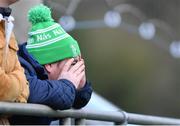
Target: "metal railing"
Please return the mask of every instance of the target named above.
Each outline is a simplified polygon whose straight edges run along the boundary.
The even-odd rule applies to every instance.
[[[96,120],[103,121],[114,122],[114,124],[141,124],[146,125],[144,124],[149,124],[153,125],[154,124],[159,125],[166,124],[164,125],[180,124],[180,119],[170,118],[154,116],[129,113],[128,113],[124,111],[115,112],[105,111],[99,111],[75,110],[64,110],[62,111],[58,110],[54,110],[48,106],[36,104],[32,104],[16,103],[0,102],[0,112],[1,114],[10,115],[8,114],[15,115],[41,116],[48,117],[54,117],[59,118],[62,125],[71,125],[72,123],[71,119],[74,119],[76,125],[85,125],[85,119],[90,120]]]

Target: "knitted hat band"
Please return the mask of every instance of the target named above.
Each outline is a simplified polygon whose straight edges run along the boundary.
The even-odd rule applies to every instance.
[[[68,37],[69,37],[71,36],[67,34],[63,34],[65,35],[59,36],[59,37],[47,40],[45,39],[49,37],[45,36],[47,35],[41,36],[38,37],[37,35],[37,40],[36,38],[37,42],[39,41],[43,41],[43,42],[35,44],[29,44],[25,47],[28,48],[36,48],[49,45],[58,41],[60,41]],[[28,41],[28,43],[34,43],[31,41],[35,41],[31,39],[31,40]]]
[[[80,55],[80,50],[76,48],[79,48],[77,43],[75,40],[74,43],[71,43],[71,39],[74,39],[72,38],[66,38],[68,39],[64,39],[62,44],[62,41],[61,41],[51,44],[51,46],[46,46],[38,48],[34,48],[28,49],[28,51],[29,53],[34,55],[37,60],[38,58],[38,62],[43,65],[46,64],[52,63],[68,58],[76,57],[76,56]],[[56,51],[51,51],[54,50]],[[40,54],[42,55],[39,55]]]

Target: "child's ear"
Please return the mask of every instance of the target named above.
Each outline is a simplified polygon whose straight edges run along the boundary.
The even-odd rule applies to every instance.
[[[47,72],[50,73],[51,73],[52,69],[52,64],[45,64],[44,66]]]

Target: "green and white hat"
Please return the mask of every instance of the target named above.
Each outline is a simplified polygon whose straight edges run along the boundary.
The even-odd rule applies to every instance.
[[[27,45],[26,47],[29,53],[33,55],[38,62],[42,65],[52,63],[68,58],[76,57],[76,56],[80,55],[80,50],[77,41],[74,39],[67,33],[64,30],[58,23],[55,23],[51,16],[51,12],[49,8],[48,7],[41,4],[41,5],[36,6],[29,10],[28,14],[28,18],[31,23],[32,23],[32,27],[29,33],[28,34],[28,38]]]

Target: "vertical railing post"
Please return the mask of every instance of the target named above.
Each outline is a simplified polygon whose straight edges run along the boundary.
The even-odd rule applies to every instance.
[[[61,126],[62,125],[71,125],[71,118],[63,118],[59,120]]]
[[[77,118],[75,120],[75,125],[85,125],[85,119]]]
[[[114,125],[122,125],[122,123],[118,122],[114,122]]]

